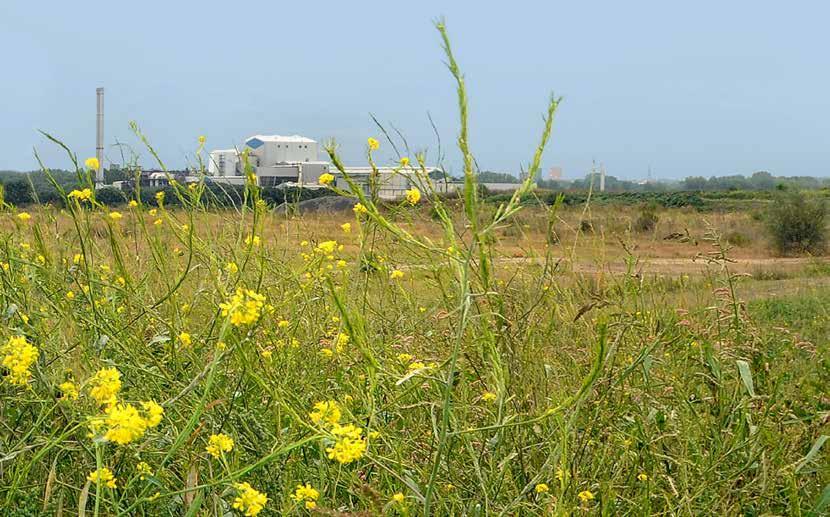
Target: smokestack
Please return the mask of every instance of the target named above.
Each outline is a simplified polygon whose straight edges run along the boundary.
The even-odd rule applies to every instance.
[[[98,167],[95,178],[96,184],[101,185],[104,183],[103,166],[104,162],[104,90],[103,86],[96,89],[97,101],[97,123],[96,146],[96,157],[98,161]]]
[[[600,163],[600,192],[604,192],[605,190],[605,186],[606,172],[604,164]]]

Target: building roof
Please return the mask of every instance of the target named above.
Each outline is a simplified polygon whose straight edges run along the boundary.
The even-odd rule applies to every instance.
[[[246,143],[254,139],[257,139],[263,142],[294,143],[316,143],[316,141],[312,139],[298,135],[283,136],[281,135],[255,135],[246,139]]]
[[[232,153],[236,154],[237,153],[237,149],[217,149],[215,150],[211,150],[210,152],[211,154],[216,153]]]

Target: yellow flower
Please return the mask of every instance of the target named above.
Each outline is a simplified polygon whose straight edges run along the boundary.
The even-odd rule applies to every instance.
[[[373,151],[379,149],[380,144],[379,143],[375,138],[369,137],[367,140],[367,142],[369,149]]]
[[[278,327],[282,329],[287,328],[290,324],[290,322],[286,320],[280,320],[277,325]]]
[[[238,288],[235,295],[228,301],[220,304],[223,317],[229,317],[232,325],[236,326],[249,325],[258,321],[261,315],[265,300],[264,296],[248,289]]]
[[[362,429],[358,428],[351,424],[344,425],[334,424],[331,433],[335,438],[335,442],[333,446],[326,449],[329,458],[337,461],[342,464],[348,464],[362,457],[365,453],[367,446],[366,440],[362,438]]]
[[[400,504],[404,502],[405,501],[405,497],[403,493],[399,492],[397,492],[391,497],[392,501],[398,504]]]
[[[157,191],[154,196],[156,200],[159,205],[163,204],[165,197],[165,192],[163,191]]]
[[[418,189],[414,187],[406,192],[406,201],[412,205],[416,204],[420,201],[421,197],[421,193]]]
[[[66,292],[65,296],[68,300],[72,300],[76,297],[75,296],[74,292],[70,290]]]
[[[86,188],[82,190],[72,190],[68,196],[69,198],[73,198],[79,201],[89,201],[92,196],[92,189]]]
[[[565,479],[565,471],[561,468],[557,468],[556,472],[556,476],[557,480],[561,482],[562,481]]]
[[[368,209],[362,204],[360,203],[356,203],[353,208],[353,211],[358,215],[363,215],[368,213]]]
[[[226,265],[225,269],[231,274],[236,274],[238,271],[238,265],[234,262],[230,262]]]
[[[183,332],[181,332],[178,337],[178,340],[181,345],[185,347],[189,347],[192,343],[192,339],[189,333]]]
[[[319,184],[324,185],[328,185],[332,183],[335,179],[335,178],[332,174],[328,173],[323,173],[318,179]]]
[[[149,428],[156,427],[161,421],[163,416],[164,410],[160,405],[153,401],[142,402],[142,407],[145,412],[145,422]]]
[[[152,469],[148,463],[142,461],[137,464],[136,469],[139,475],[140,480],[145,480],[147,476],[152,476],[153,474]]]
[[[346,232],[347,234],[351,232],[351,224],[347,222],[341,225],[341,228],[345,234]]]
[[[22,212],[16,215],[22,221],[27,221],[31,219],[31,215],[29,213],[25,212]]]
[[[649,476],[645,473],[640,473],[637,477],[638,480],[642,482],[644,482],[648,480],[649,478]]]
[[[318,244],[314,251],[326,255],[331,255],[337,248],[337,242],[333,240],[325,241]]]
[[[253,517],[261,512],[268,500],[267,495],[254,489],[248,482],[237,483],[233,486],[240,492],[233,502],[233,508],[244,512],[245,517]]]
[[[397,359],[402,362],[407,363],[413,360],[414,356],[410,354],[406,353],[401,353],[397,355]]]
[[[109,488],[116,488],[116,481],[117,481],[112,472],[109,468],[104,467],[91,472],[87,477],[87,480],[93,483],[102,483]]]
[[[95,157],[90,157],[85,160],[85,165],[88,169],[93,170],[97,170],[100,166],[99,160]]]
[[[409,165],[410,161],[408,157],[402,157],[400,160],[400,166],[402,167],[406,167]]]
[[[120,372],[115,368],[103,368],[97,372],[90,382],[91,385],[90,394],[96,401],[99,405],[110,404],[114,403],[121,388]]]
[[[199,144],[203,145],[206,141],[206,137],[202,135],[198,137],[198,140]]]
[[[548,485],[544,483],[540,483],[535,486],[535,492],[540,494],[549,492],[549,487]]]
[[[259,236],[255,235],[251,238],[250,236],[246,238],[245,243],[247,245],[259,246],[261,242],[261,240]]]
[[[393,281],[394,280],[400,279],[404,277],[404,273],[401,271],[396,269],[391,272],[390,277]]]
[[[319,425],[322,423],[332,425],[336,425],[340,421],[341,415],[341,411],[337,402],[333,400],[317,402],[314,406],[314,411],[308,414],[310,418],[315,425]]]
[[[585,503],[594,499],[594,494],[590,491],[588,490],[584,490],[578,494],[578,498],[584,503]]]
[[[154,220],[153,223],[155,226],[159,226],[163,224],[163,223],[162,219],[159,218]]]
[[[113,212],[109,212],[108,217],[114,221],[118,221],[119,220],[123,217],[121,213],[116,211],[111,211]]]
[[[131,208],[135,208],[138,206],[138,202],[134,200],[130,200],[128,204],[129,207]]]
[[[156,216],[156,215],[158,211],[156,208],[153,208],[148,211],[148,213],[152,216]]]
[[[141,437],[147,429],[147,424],[145,420],[139,412],[132,404],[126,403],[116,403],[107,408],[105,422],[107,429],[104,435],[104,439],[121,445],[127,444]]]
[[[68,400],[77,400],[79,396],[79,392],[77,386],[71,381],[62,382],[58,387],[62,394],[62,398]]]
[[[308,483],[304,485],[297,485],[296,489],[293,495],[291,496],[294,501],[301,502],[305,501],[305,507],[308,509],[312,509],[316,507],[316,501],[319,497],[319,492]]]
[[[234,442],[232,438],[224,433],[214,434],[209,437],[208,444],[206,447],[206,451],[215,458],[220,458],[223,454],[232,450],[234,446]]]
[[[493,402],[497,400],[497,396],[494,392],[486,391],[481,395],[481,399],[486,402]]]
[[[4,346],[0,347],[0,352],[3,356],[2,365],[7,371],[6,378],[11,384],[15,385],[24,386],[28,384],[31,373],[31,366],[37,361],[39,354],[38,348],[28,342],[24,336],[12,336]]]

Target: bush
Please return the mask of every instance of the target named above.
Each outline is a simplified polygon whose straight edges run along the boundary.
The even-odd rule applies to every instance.
[[[659,219],[659,218],[656,212],[656,205],[653,203],[649,203],[641,206],[639,215],[635,221],[634,226],[635,231],[640,232],[644,232],[653,231]]]
[[[766,225],[775,249],[782,254],[801,253],[819,254],[825,251],[827,207],[823,199],[815,198],[808,198],[803,192],[790,192],[778,196],[771,204],[766,213]]]

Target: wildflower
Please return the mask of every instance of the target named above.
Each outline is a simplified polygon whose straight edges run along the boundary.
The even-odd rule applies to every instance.
[[[123,217],[121,213],[116,211],[108,212],[108,216],[111,220],[116,221],[120,220]]]
[[[93,483],[103,483],[106,487],[111,488],[116,488],[116,481],[117,481],[112,472],[109,468],[104,467],[91,472],[87,477],[87,480]]]
[[[540,494],[549,492],[549,487],[548,485],[544,483],[540,483],[535,486],[535,492]]]
[[[269,349],[264,349],[260,354],[262,358],[266,360],[270,360],[272,358],[273,352],[273,351]]]
[[[71,291],[67,291],[65,295],[66,298],[71,301],[72,300],[76,297],[75,296],[74,292],[70,290]]]
[[[208,444],[206,447],[206,451],[215,458],[220,458],[224,453],[229,452],[233,449],[234,443],[233,439],[225,434],[222,433],[218,434],[214,434],[209,437]]]
[[[17,214],[18,219],[25,222],[31,219],[31,215],[29,213],[25,212],[20,212],[22,213]]]
[[[318,244],[315,250],[321,254],[330,255],[336,250],[337,246],[337,242],[333,240],[325,241]]]
[[[335,424],[331,431],[336,440],[333,446],[326,449],[329,458],[337,461],[342,464],[348,464],[362,457],[365,453],[367,446],[366,440],[362,438],[362,429],[350,424],[345,425]]]
[[[82,190],[72,190],[67,197],[75,199],[79,201],[89,201],[92,196],[92,192],[90,188],[86,188]]]
[[[261,238],[259,236],[255,235],[251,238],[250,236],[246,238],[245,243],[247,245],[259,246],[261,242]]]
[[[400,279],[404,277],[404,273],[401,271],[396,269],[391,272],[390,277],[393,281],[394,280]]]
[[[0,351],[3,355],[2,366],[8,370],[6,379],[12,384],[22,386],[27,385],[31,374],[30,367],[37,361],[39,354],[38,348],[28,342],[24,336],[12,336],[4,346],[0,347]]]
[[[562,482],[565,478],[565,471],[561,468],[557,468],[556,473],[556,477],[558,481]]]
[[[92,170],[96,170],[99,169],[100,165],[99,160],[95,157],[90,157],[85,160],[85,165],[88,169]]]
[[[416,204],[420,201],[421,197],[421,193],[418,189],[414,187],[406,192],[406,201],[412,205]]]
[[[165,197],[165,192],[163,191],[157,191],[154,196],[158,204],[161,205],[163,204]]]
[[[308,414],[310,418],[315,425],[319,425],[322,423],[332,425],[336,425],[340,421],[341,415],[341,411],[337,402],[332,400],[317,402],[314,406],[314,411]]]
[[[158,218],[153,221],[153,223],[155,226],[159,226],[163,224],[163,223],[162,219]]]
[[[427,366],[425,363],[418,361],[411,363],[408,368],[409,371],[413,371],[427,368]]]
[[[319,184],[323,185],[327,185],[331,184],[334,180],[335,178],[332,174],[328,173],[323,173],[318,179]]]
[[[206,141],[206,137],[203,135],[202,135],[198,137],[198,141],[200,145],[204,145]]]
[[[147,427],[152,428],[157,426],[161,421],[163,416],[164,410],[159,404],[153,401],[142,402],[142,408],[145,412],[145,420]]]
[[[152,468],[147,463],[142,461],[137,464],[136,469],[139,475],[139,479],[143,481],[145,480],[147,476],[152,476],[153,474]]]
[[[267,495],[255,489],[247,482],[237,483],[233,486],[240,492],[233,502],[233,508],[244,512],[244,515],[248,517],[254,517],[263,509],[268,500]]]
[[[581,502],[585,503],[594,499],[594,494],[589,490],[584,490],[578,494],[578,498],[579,498]]]
[[[238,288],[235,295],[228,301],[220,304],[223,317],[230,317],[230,321],[234,326],[249,325],[258,321],[261,315],[262,309],[264,305],[265,297],[251,290]]]
[[[481,399],[486,402],[493,402],[497,400],[497,396],[494,392],[486,391],[481,395]]]
[[[402,157],[400,160],[400,166],[402,167],[406,167],[408,166],[410,161],[408,157]]]
[[[104,439],[121,445],[125,445],[143,436],[147,428],[147,423],[134,405],[127,403],[116,403],[106,409],[105,425],[107,426],[107,430],[104,435]]]
[[[379,142],[375,138],[369,137],[367,140],[368,148],[372,151],[378,150],[380,145]]]
[[[189,347],[192,343],[192,339],[189,333],[183,332],[181,332],[178,337],[178,340],[181,345],[185,347]]]
[[[66,381],[61,383],[58,387],[62,394],[62,398],[66,400],[77,400],[79,396],[79,392],[77,386],[71,381]]]
[[[414,358],[414,356],[410,354],[406,353],[401,353],[397,355],[397,359],[402,362],[406,363],[412,361]]]
[[[368,213],[368,210],[364,205],[360,203],[356,203],[353,208],[354,213],[358,215],[363,215]]]
[[[291,497],[298,502],[305,502],[305,507],[308,509],[312,509],[316,508],[316,501],[319,497],[319,492],[308,483],[304,485],[297,485],[295,492]]]
[[[286,320],[280,320],[277,325],[279,329],[280,328],[283,329],[288,327],[290,324],[290,322]]]
[[[239,271],[238,265],[234,262],[229,262],[225,267],[226,271],[227,271],[231,274],[235,274]]]
[[[134,200],[130,200],[128,204],[130,208],[135,208],[138,206],[138,202]]]
[[[644,482],[648,480],[649,478],[649,476],[645,473],[641,473],[639,474],[638,474],[637,478],[639,481]]]
[[[156,215],[158,211],[156,208],[153,208],[148,211],[149,215],[153,216],[157,216]]]
[[[347,222],[341,225],[341,230],[342,228],[343,232],[347,234],[351,232],[351,224]]]
[[[121,387],[120,372],[115,368],[103,368],[97,372],[90,382],[92,387],[90,390],[90,394],[96,401],[99,405],[110,404],[115,402]]]

